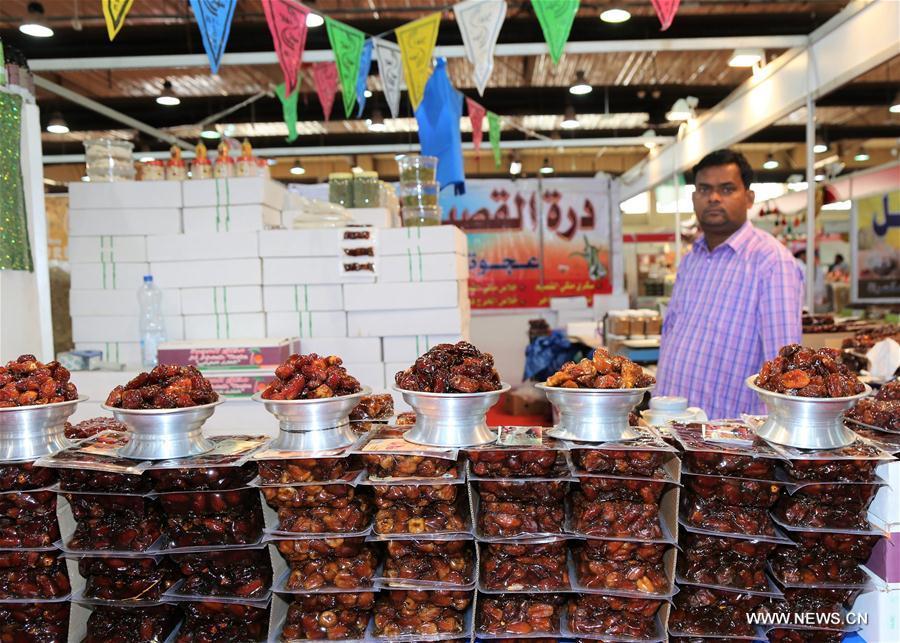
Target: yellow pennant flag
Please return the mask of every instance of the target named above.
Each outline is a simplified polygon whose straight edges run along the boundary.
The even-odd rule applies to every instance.
[[[414,111],[422,100],[427,82],[432,72],[432,55],[436,42],[442,13],[437,12],[424,18],[403,25],[395,30],[401,54],[402,65],[410,99]]]
[[[102,11],[104,16],[110,41],[112,42],[124,24],[125,19],[133,4],[133,0],[101,0]]]

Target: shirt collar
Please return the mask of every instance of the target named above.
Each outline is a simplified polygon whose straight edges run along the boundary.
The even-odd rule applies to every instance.
[[[706,242],[705,236],[701,236],[696,245],[704,251],[710,254],[723,247],[729,247],[734,253],[738,254],[748,243],[753,233],[753,227],[749,220],[748,220],[724,242],[714,250],[710,250]]]

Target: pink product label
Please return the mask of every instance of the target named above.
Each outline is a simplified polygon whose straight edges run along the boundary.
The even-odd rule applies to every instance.
[[[222,368],[234,368],[239,367],[254,368],[266,365],[277,365],[285,361],[290,354],[290,345],[272,347],[232,347],[208,348],[161,349],[158,355],[160,363],[180,365],[191,365],[201,369]]]
[[[264,390],[271,379],[271,375],[232,375],[234,376],[211,377],[207,378],[215,391],[221,395],[228,396],[251,396],[257,392]]]
[[[888,538],[881,538],[875,546],[866,567],[883,580],[889,583],[896,583],[900,582],[900,547],[893,541]],[[900,536],[900,534],[892,534],[893,537]]]

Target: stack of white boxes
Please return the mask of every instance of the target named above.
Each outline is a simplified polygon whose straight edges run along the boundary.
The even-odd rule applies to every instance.
[[[283,184],[261,178],[173,182],[78,183],[70,186],[70,257],[72,276],[70,302],[75,348],[102,350],[107,361],[122,362],[132,369],[140,365],[137,291],[148,273],[162,292],[168,340],[207,340],[301,337],[301,351],[341,356],[350,372],[375,391],[390,390],[394,375],[435,344],[469,337],[468,263],[465,233],[451,226],[370,229],[374,257],[354,257],[343,254],[343,229],[268,230],[281,224],[282,208],[291,202]],[[375,275],[361,276],[342,270],[344,261],[374,262]]]

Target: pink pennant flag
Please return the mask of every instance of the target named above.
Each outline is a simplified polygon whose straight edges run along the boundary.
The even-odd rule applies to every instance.
[[[335,62],[320,62],[312,65],[312,74],[316,87],[316,91],[324,113],[325,121],[329,121],[338,85],[338,74]]]
[[[471,123],[473,144],[476,151],[480,151],[481,144],[483,139],[483,122],[486,112],[485,108],[471,98],[466,97],[466,101],[468,114]]]
[[[680,0],[651,0],[657,15],[661,23],[661,31],[666,31],[672,24],[680,4]]]
[[[310,12],[309,8],[291,0],[262,0],[265,15],[273,39],[276,52],[284,77],[286,88],[286,95],[292,95],[297,85],[299,72],[307,37],[307,16]]]

